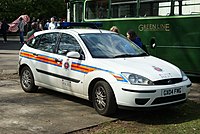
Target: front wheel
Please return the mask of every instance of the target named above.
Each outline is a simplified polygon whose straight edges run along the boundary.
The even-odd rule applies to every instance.
[[[95,84],[92,96],[93,100],[93,105],[96,111],[101,115],[108,115],[112,114],[116,112],[117,106],[114,94],[112,89],[108,83],[104,81],[99,81]]]
[[[29,67],[25,66],[25,68],[24,66],[20,73],[20,82],[22,89],[26,92],[30,92],[28,93],[35,92],[36,92],[38,88],[39,87],[35,86],[34,79],[31,69]]]

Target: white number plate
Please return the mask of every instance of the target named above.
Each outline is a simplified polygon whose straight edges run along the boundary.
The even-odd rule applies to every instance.
[[[171,89],[165,89],[161,90],[161,95],[164,96],[170,96],[178,94],[181,94],[182,93],[182,89],[180,86],[179,88]]]

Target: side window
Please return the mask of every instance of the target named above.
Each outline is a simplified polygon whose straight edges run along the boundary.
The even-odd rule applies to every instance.
[[[39,43],[34,47],[37,49],[44,51],[53,53],[54,51],[55,53],[56,46],[57,40],[58,42],[59,33],[48,33],[43,35],[42,34],[42,38],[41,36]]]
[[[75,51],[80,53],[82,49],[81,48],[79,44],[75,38],[71,35],[67,34],[62,34],[58,49],[58,54],[66,54],[66,53],[71,51]]]
[[[108,6],[108,2],[105,0],[97,0],[95,1],[86,1],[86,9],[85,7],[86,11],[85,10],[86,14],[86,19],[103,19],[108,18],[108,11],[109,7]]]
[[[30,47],[31,47],[35,48],[39,42],[41,36],[36,36],[38,37],[35,37],[27,41],[27,45]]]

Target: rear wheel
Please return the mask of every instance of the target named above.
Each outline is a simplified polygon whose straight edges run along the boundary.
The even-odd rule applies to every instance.
[[[20,82],[22,89],[26,92],[30,92],[28,93],[32,92],[36,92],[38,88],[39,87],[35,86],[34,79],[31,69],[29,67],[25,66],[25,68],[24,66],[20,73]]]
[[[99,81],[95,84],[93,92],[93,105],[96,111],[101,115],[108,115],[112,114],[116,112],[117,106],[114,94],[112,89],[108,83],[104,81]]]

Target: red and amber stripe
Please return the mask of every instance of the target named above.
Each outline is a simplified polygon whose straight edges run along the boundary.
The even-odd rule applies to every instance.
[[[55,65],[61,67],[62,67],[62,62],[56,62],[54,58],[49,57],[41,55],[37,55],[37,56],[32,53],[23,51],[21,53],[20,51],[20,56],[21,56],[31,59],[36,60],[41,62],[46,63],[53,65]]]
[[[71,68],[73,70],[83,73],[87,73],[91,72],[95,70],[100,70],[105,71],[110,73],[119,81],[127,82],[127,80],[125,79],[120,75],[114,73],[108,70],[101,69],[96,67],[93,67],[89,66],[76,63],[72,63]]]
[[[113,74],[112,75],[119,81],[124,81],[124,78],[120,76]]]
[[[71,68],[73,70],[79,71],[80,72],[87,73],[95,70],[95,68],[86,66],[80,64],[74,63],[72,63]]]

